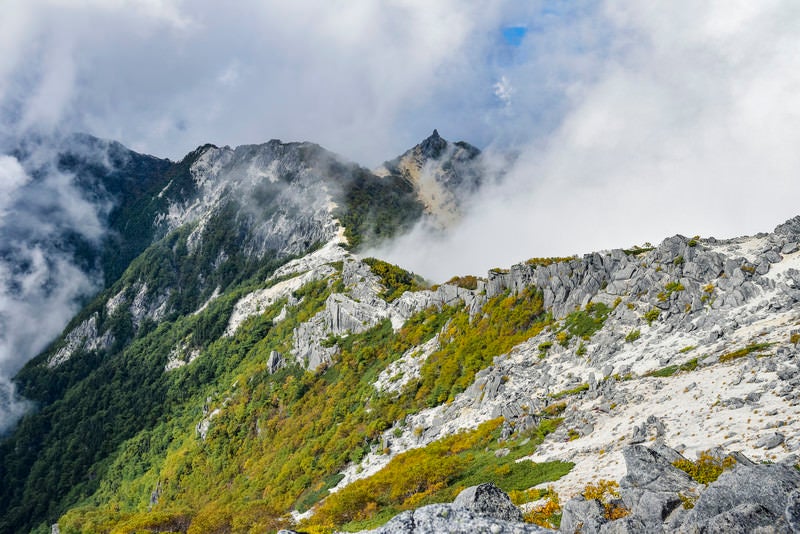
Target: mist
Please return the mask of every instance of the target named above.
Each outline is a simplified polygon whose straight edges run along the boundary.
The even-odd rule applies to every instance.
[[[63,329],[86,297],[96,292],[102,284],[102,274],[99,269],[77,265],[73,250],[65,243],[65,236],[73,234],[98,247],[105,232],[102,220],[111,208],[108,202],[89,199],[74,183],[74,176],[59,171],[54,163],[58,153],[54,146],[32,145],[22,162],[12,155],[0,156],[0,261],[0,434],[8,430],[30,405],[18,396],[11,379],[28,360],[42,352]]]
[[[613,28],[606,55],[584,55],[585,70],[594,75],[571,86],[565,94],[568,107],[557,127],[545,138],[523,144],[516,163],[500,185],[482,190],[459,223],[443,234],[431,233],[421,226],[377,253],[437,282],[464,273],[483,275],[492,267],[505,267],[531,257],[572,255],[659,241],[677,233],[721,238],[767,231],[800,212],[796,202],[800,195],[800,56],[799,11],[788,3],[750,4],[728,3],[645,5],[634,2],[616,2],[605,7],[604,15]],[[519,76],[534,74],[520,67]],[[513,91],[507,104],[515,105]]]
[[[517,155],[501,183],[490,181],[475,197],[463,200],[463,217],[442,233],[422,225],[375,253],[438,282],[458,274],[478,274],[536,256],[561,256],[658,241],[673,234],[725,237],[767,231],[797,213],[800,163],[800,11],[792,1],[751,2],[718,0],[709,2],[557,1],[355,0],[347,3],[258,1],[227,3],[174,0],[6,0],[0,20],[0,163],[0,427],[23,411],[24,403],[2,408],[15,395],[8,379],[55,338],[86,296],[98,290],[103,273],[77,264],[60,239],[68,231],[93,244],[103,239],[108,202],[88,195],[51,163],[53,154],[42,150],[20,159],[10,151],[21,139],[80,131],[119,141],[137,151],[177,159],[201,144],[236,145],[270,140],[312,141],[370,168],[401,154],[437,128],[446,139],[467,141],[490,153]]]

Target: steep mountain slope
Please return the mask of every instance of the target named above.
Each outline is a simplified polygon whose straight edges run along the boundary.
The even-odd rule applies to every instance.
[[[75,316],[59,339],[21,371],[16,380],[22,393],[40,407],[24,419],[13,435],[2,444],[2,531],[19,531],[48,516],[53,517],[68,503],[93,492],[121,442],[152,426],[165,411],[163,405],[174,385],[164,375],[164,368],[180,366],[223,333],[236,296],[264,280],[277,266],[346,234],[350,246],[374,244],[407,228],[426,213],[413,184],[401,177],[379,177],[311,143],[270,143],[235,148],[202,146],[177,163],[136,154],[117,144],[77,135],[46,151],[40,146],[23,146],[15,155],[30,166],[30,174],[46,177],[55,173],[73,180],[70,190],[98,209],[96,240],[88,241],[82,236],[48,235],[50,251],[58,243],[73,243],[68,258],[82,271],[106,276],[106,288]],[[186,340],[171,347],[167,364],[147,343],[163,344],[163,333],[175,326]],[[30,245],[33,239],[21,234],[8,242]],[[196,385],[215,382],[214,374],[195,378]],[[191,389],[183,388],[178,396],[190,395]]]
[[[264,532],[295,524],[316,532],[372,527],[407,509],[451,500],[464,488],[492,480],[526,510],[528,520],[556,525],[561,502],[583,491],[591,480],[618,478],[623,473],[623,444],[667,441],[688,456],[719,445],[739,449],[755,460],[797,462],[790,454],[799,447],[796,346],[800,337],[800,218],[786,222],[771,233],[725,241],[675,236],[654,247],[599,252],[571,258],[536,258],[483,277],[463,276],[437,286],[380,259],[362,257],[352,248],[392,236],[426,215],[442,221],[464,192],[482,181],[479,154],[465,144],[451,145],[435,134],[375,175],[310,143],[270,143],[235,148],[203,146],[169,169],[129,205],[147,220],[150,244],[70,322],[62,336],[17,375],[21,391],[39,404],[0,445],[0,532],[46,531],[57,521],[61,532]],[[436,169],[433,180],[452,191],[446,210],[438,212],[418,178],[425,169]]]
[[[800,221],[792,220],[772,234],[726,241],[671,237],[655,248],[591,254],[581,258],[535,259],[505,271],[491,271],[486,279],[462,278],[435,288],[414,290],[414,277],[374,259],[361,260],[332,242],[313,254],[285,265],[253,291],[240,291],[219,318],[226,321],[223,335],[205,347],[194,344],[191,329],[174,332],[158,352],[164,375],[188,395],[150,430],[125,443],[94,496],[59,520],[65,532],[172,528],[197,532],[278,528],[289,510],[310,529],[374,524],[402,510],[452,499],[461,487],[491,479],[521,502],[556,493],[568,498],[596,478],[617,478],[622,472],[622,445],[659,438],[678,445],[687,454],[722,444],[736,447],[755,459],[780,460],[798,447],[794,390],[798,314],[795,283]],[[176,354],[195,354],[190,364],[170,363]],[[552,489],[523,491],[542,483]]]

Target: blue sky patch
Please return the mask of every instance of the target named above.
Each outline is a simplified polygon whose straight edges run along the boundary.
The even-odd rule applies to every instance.
[[[508,45],[516,47],[520,46],[521,43],[528,31],[527,27],[521,26],[510,26],[502,29],[503,38]]]

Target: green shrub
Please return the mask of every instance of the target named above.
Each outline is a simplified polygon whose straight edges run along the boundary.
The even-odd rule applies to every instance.
[[[709,484],[717,480],[720,475],[726,470],[733,468],[737,461],[731,456],[719,459],[711,455],[708,451],[701,453],[697,460],[693,462],[687,459],[683,459],[673,462],[673,465],[685,472],[695,481],[702,484]]]
[[[569,314],[564,320],[564,326],[562,331],[566,331],[570,335],[586,340],[590,339],[593,334],[602,328],[612,309],[603,303],[595,303],[589,302],[583,310],[578,310]]]
[[[625,341],[629,343],[633,342],[639,339],[641,334],[640,330],[638,329],[634,329],[629,332],[625,337]]]
[[[556,341],[563,347],[567,347],[569,343],[570,339],[568,332],[564,331],[560,332],[556,335]]]
[[[640,246],[636,245],[628,249],[623,249],[624,253],[629,256],[638,256],[647,252],[651,251],[656,248],[648,243],[645,243],[645,246]]]
[[[659,318],[661,311],[657,308],[653,308],[645,313],[643,317],[647,321],[648,325],[650,325]]]
[[[567,390],[563,390],[559,392],[550,395],[552,399],[559,399],[568,396],[574,395],[580,393],[589,389],[589,383],[582,383],[575,387]]]
[[[553,257],[537,258],[533,258],[526,260],[526,264],[535,267],[544,266],[548,266],[552,264],[566,262],[577,259],[577,256],[571,256],[569,257]]]
[[[477,289],[478,282],[478,278],[476,276],[469,275],[465,276],[456,276],[452,278],[445,283],[457,286],[466,289],[473,290]]]
[[[774,343],[752,343],[743,348],[720,356],[719,361],[723,363],[727,362],[747,356],[752,353],[766,350],[771,347]]]
[[[385,290],[382,296],[388,303],[398,298],[406,291],[416,291],[428,288],[425,281],[417,275],[409,272],[397,266],[375,258],[366,258],[362,261],[367,264],[374,273],[380,277]]]
[[[679,371],[692,371],[696,369],[698,365],[698,360],[695,358],[680,365],[671,365],[649,373],[646,376],[659,377],[669,377]]]

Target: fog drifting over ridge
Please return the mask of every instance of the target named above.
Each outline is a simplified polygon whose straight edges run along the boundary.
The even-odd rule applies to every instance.
[[[517,162],[503,184],[482,193],[460,225],[445,237],[431,237],[418,230],[378,252],[438,282],[461,273],[483,274],[493,266],[506,266],[533,256],[564,256],[664,239],[675,234],[729,237],[772,230],[777,224],[800,213],[800,151],[800,57],[795,52],[800,46],[800,11],[787,3],[774,2],[763,6],[720,2],[702,8],[682,2],[658,6],[627,2],[604,11],[616,29],[609,48],[617,53],[596,59],[587,71],[598,73],[594,79],[571,86],[566,93],[568,108],[555,132],[525,145]]]
[[[17,396],[15,386],[10,380],[27,361],[41,352],[63,329],[71,317],[79,310],[82,300],[102,287],[102,274],[97,269],[87,270],[75,264],[74,252],[62,241],[69,233],[98,246],[105,233],[103,218],[110,208],[109,203],[88,199],[76,186],[72,175],[59,171],[54,164],[58,148],[65,149],[66,145],[55,146],[29,145],[27,156],[20,160],[13,156],[0,155],[0,267],[0,435],[14,424],[30,405]]]
[[[800,184],[800,8],[790,1],[752,2],[737,1],[640,3],[632,0],[564,2],[357,0],[341,4],[326,1],[213,3],[207,0],[7,0],[0,21],[0,151],[6,154],[20,136],[81,131],[121,141],[135,150],[178,159],[198,145],[260,143],[272,138],[313,141],[371,168],[405,151],[436,128],[450,141],[465,140],[493,153],[519,154],[503,183],[489,186],[470,202],[464,219],[445,236],[436,236],[421,226],[377,253],[438,282],[464,272],[478,274],[534,256],[567,255],[652,241],[677,233],[723,237],[766,231],[799,212]],[[91,277],[76,275],[68,258],[45,252],[16,237],[18,230],[45,242],[58,234],[52,224],[71,224],[85,237],[97,231],[90,216],[108,208],[89,204],[77,192],[70,177],[54,172],[37,185],[37,195],[53,201],[62,220],[14,216],[12,233],[7,206],[33,185],[20,161],[0,155],[0,239],[5,248],[15,248],[27,267],[1,264],[0,386],[57,334],[74,312],[77,300],[98,289]],[[30,343],[24,327],[44,324]],[[518,28],[513,39],[504,38],[508,27]]]

